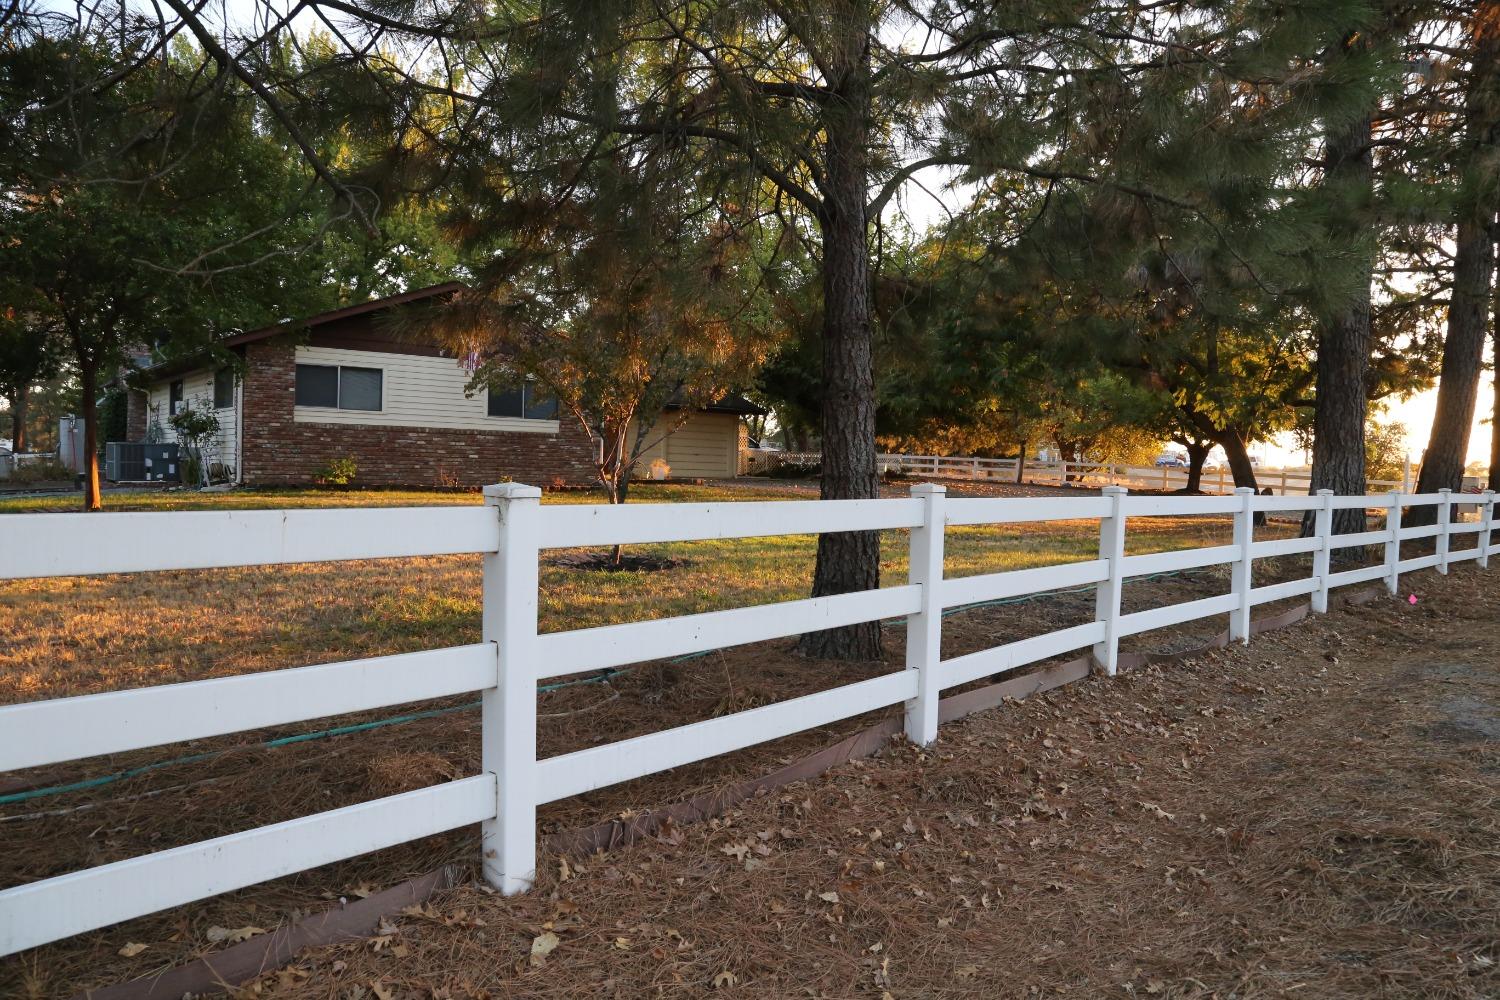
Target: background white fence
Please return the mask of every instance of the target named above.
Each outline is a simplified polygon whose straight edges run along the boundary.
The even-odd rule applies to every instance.
[[[1306,595],[1323,612],[1332,588],[1380,579],[1394,592],[1402,573],[1473,559],[1485,567],[1494,553],[1495,494],[1478,497],[1479,520],[1459,524],[1451,495],[1261,497],[1244,490],[1226,497],[1133,497],[1112,486],[1101,496],[1034,499],[949,499],[940,485],[920,484],[902,499],[543,507],[537,488],[510,484],[486,488],[484,507],[30,515],[0,516],[0,579],[483,552],[483,642],[457,647],[0,707],[0,772],[477,691],[482,692],[482,771],[472,777],[0,890],[0,955],[130,918],[439,832],[481,823],[484,877],[507,893],[525,890],[535,878],[537,805],[894,705],[904,705],[906,734],[921,745],[936,738],[941,691],[1080,649],[1090,649],[1106,673],[1114,674],[1122,637],[1222,614],[1235,638],[1248,641],[1251,609],[1261,603]],[[909,579],[885,589],[549,634],[537,632],[539,550],[550,548],[889,529],[911,531]],[[905,616],[906,669],[780,703],[542,760],[536,758],[537,681],[842,625]],[[1099,557],[1083,562],[946,579],[943,558],[946,526],[1026,523],[1093,518],[1099,522]],[[1089,623],[941,660],[942,609],[973,602],[1095,584],[1097,613]],[[1126,517],[1230,515],[1234,526],[1232,544],[1126,557]],[[1121,585],[1131,577],[1216,565],[1231,566],[1230,592],[1146,611],[1121,613]],[[1316,511],[1316,537],[1254,541],[1254,513],[1266,510]],[[1252,572],[1255,559],[1311,553],[1309,577],[1256,587]],[[1384,508],[1384,529],[1330,536],[1333,509]],[[1332,572],[1331,553],[1354,546],[1384,546],[1378,565]],[[1436,526],[1401,529],[1401,510],[1422,504],[1439,507]],[[1434,553],[1402,560],[1401,541],[1435,538]]]
[[[1189,481],[1186,468],[1141,466],[1084,462],[1048,462],[1027,459],[1023,467],[1017,460],[960,456],[882,454],[877,457],[881,472],[938,478],[1060,486],[1067,485],[1093,487],[1111,485],[1167,491],[1184,489]],[[783,468],[815,468],[821,460],[820,453],[753,450],[747,453],[741,469],[743,474],[767,474]],[[1310,472],[1299,470],[1257,468],[1257,481],[1261,489],[1270,488],[1275,495],[1308,494],[1311,490]],[[1232,474],[1225,465],[1204,469],[1199,487],[1206,493],[1231,494],[1235,488]],[[1417,471],[1413,466],[1406,481],[1371,479],[1367,485],[1371,490],[1410,489]]]

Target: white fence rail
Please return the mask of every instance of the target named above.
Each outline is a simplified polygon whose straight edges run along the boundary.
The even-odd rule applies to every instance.
[[[917,484],[910,499],[543,507],[536,488],[510,484],[486,488],[484,508],[0,516],[0,579],[471,552],[483,553],[483,643],[202,681],[0,707],[0,772],[476,691],[482,692],[482,773],[456,781],[0,890],[0,954],[7,954],[130,918],[443,831],[481,823],[485,878],[508,893],[529,888],[536,872],[536,806],[893,705],[904,705],[907,736],[924,745],[936,737],[942,690],[1087,648],[1107,674],[1114,674],[1122,636],[1226,614],[1232,636],[1247,641],[1253,605],[1307,595],[1315,611],[1327,610],[1329,589],[1381,578],[1394,593],[1402,573],[1474,559],[1484,568],[1497,552],[1494,493],[1475,498],[1479,521],[1455,522],[1451,494],[1268,498],[1243,490],[1230,497],[1132,497],[1116,486],[1100,496],[1033,499],[949,499],[940,485]],[[891,529],[911,531],[909,581],[887,589],[542,635],[537,630],[539,550],[556,547]],[[906,669],[792,700],[537,761],[536,755],[537,681],[593,669],[769,639],[808,630],[905,616]],[[952,579],[943,576],[946,527],[1074,519],[1099,521],[1097,560]],[[943,609],[979,601],[1086,585],[1096,587],[1095,621],[945,660],[939,657]],[[1226,514],[1233,516],[1232,544],[1125,557],[1127,517]],[[1230,566],[1229,593],[1122,615],[1121,586],[1131,577],[1215,565]],[[1254,541],[1256,511],[1316,510],[1316,538]],[[1255,559],[1311,553],[1311,576],[1257,588],[1252,582]],[[1332,510],[1359,506],[1384,509],[1385,529],[1332,537]],[[1381,565],[1332,573],[1330,554],[1353,545],[1384,546]],[[1403,508],[1437,505],[1437,526],[1401,528]],[[1434,537],[1434,554],[1402,560],[1400,542]]]
[[[1179,467],[1152,467],[1086,462],[1052,462],[974,457],[897,454],[881,454],[877,459],[881,472],[925,477],[1060,486],[1098,486],[1111,485],[1168,491],[1185,489],[1188,483],[1187,469]],[[753,451],[748,453],[742,472],[749,474],[765,474],[780,468],[811,468],[821,461],[820,453]],[[1262,489],[1270,488],[1275,495],[1309,494],[1311,487],[1310,473],[1301,470],[1257,468],[1256,479]],[[1199,487],[1206,493],[1231,494],[1235,488],[1231,472],[1222,465],[1204,470]],[[1370,489],[1410,489],[1410,481],[1374,479],[1367,481]]]

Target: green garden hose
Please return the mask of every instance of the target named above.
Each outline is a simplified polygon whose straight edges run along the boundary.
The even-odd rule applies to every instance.
[[[273,748],[373,730],[442,716],[479,707],[478,700],[456,706],[400,715],[364,723],[335,727],[207,752],[183,756],[139,766],[79,781],[31,789],[0,795],[0,806],[97,788],[164,768],[214,759],[231,752],[248,748]],[[1041,598],[1087,592],[1095,589],[1093,584],[1079,587],[983,601],[947,608],[942,613],[944,618],[957,613],[989,607],[1027,603]],[[538,694],[582,684],[601,683],[630,672],[633,668],[610,668],[590,677],[538,686]],[[1186,570],[1160,573],[1131,579],[1141,581],[1193,574],[1202,570]],[[669,662],[680,663],[707,656],[719,650],[707,650],[674,658]],[[892,618],[881,622],[884,628],[900,622],[905,618]]]

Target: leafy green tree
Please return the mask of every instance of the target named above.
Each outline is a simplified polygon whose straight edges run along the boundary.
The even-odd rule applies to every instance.
[[[6,197],[0,204],[0,225],[9,237],[0,249],[0,269],[32,300],[38,328],[55,329],[76,387],[86,431],[85,509],[99,509],[97,403],[105,383],[145,348],[165,357],[206,347],[219,332],[318,310],[337,292],[335,261],[314,253],[338,219],[314,194],[305,162],[264,127],[259,106],[226,80],[204,85],[191,49],[157,53],[149,73],[125,71],[141,63],[155,36],[91,31],[74,24],[0,52],[0,112],[15,138],[0,164]]]
[[[302,5],[338,22],[342,51],[327,69],[395,121],[417,123],[427,144],[446,151],[442,177],[481,173],[506,178],[512,212],[475,222],[519,230],[552,208],[576,171],[595,158],[674,160],[679,179],[782,230],[779,240],[804,244],[818,267],[823,495],[832,499],[875,496],[877,404],[872,283],[886,217],[900,209],[920,178],[946,169],[977,185],[1025,177],[1064,189],[1104,186],[1139,208],[1176,201],[1133,172],[1139,161],[1116,154],[1159,124],[1158,94],[1183,96],[1209,88],[1256,94],[1266,50],[1287,48],[1285,24],[1314,22],[1343,2],[1327,0],[1278,27],[1259,5],[1170,3],[1135,5],[844,0],[771,4],[740,0],[628,0],[550,5],[391,2],[369,7],[336,0],[310,0]],[[227,48],[187,0],[167,0],[172,30],[185,26],[223,71],[244,80],[308,156],[320,178],[352,203],[360,203],[356,184],[307,139],[292,102],[315,85],[306,74],[287,77],[273,38]],[[830,594],[878,586],[878,537],[871,531],[821,536],[813,593]],[[871,623],[807,638],[805,653],[860,658],[879,653],[880,629]],[[1115,126],[1136,119],[1146,126],[1133,133]],[[363,84],[343,71],[362,67]],[[1217,157],[1229,163],[1249,146]]]
[[[60,357],[60,344],[53,330],[49,329],[44,314],[37,309],[28,289],[7,281],[6,293],[0,303],[0,397],[7,401],[11,426],[10,435],[13,449],[18,452],[29,450],[28,422],[32,392],[39,384],[56,375]]]

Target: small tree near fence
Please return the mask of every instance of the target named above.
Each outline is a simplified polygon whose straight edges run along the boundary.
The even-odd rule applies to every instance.
[[[639,458],[695,410],[745,385],[772,347],[768,278],[757,240],[757,221],[701,202],[660,164],[595,161],[580,169],[568,194],[512,234],[513,243],[490,257],[474,289],[458,294],[453,302],[407,320],[434,332],[466,358],[473,373],[470,390],[520,391],[525,409],[552,407],[576,421],[593,444],[595,470],[612,504],[625,502]],[[691,225],[678,222],[684,213],[694,217]],[[678,202],[693,201],[697,215]]]
[[[169,418],[175,432],[182,455],[183,482],[193,481],[202,486],[210,485],[210,467],[217,457],[217,439],[219,428],[219,421],[213,409],[206,406],[195,408],[190,403]]]

